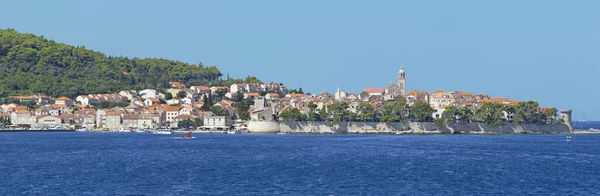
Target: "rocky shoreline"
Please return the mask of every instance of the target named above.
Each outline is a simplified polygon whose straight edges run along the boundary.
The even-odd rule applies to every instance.
[[[399,122],[391,123],[369,122],[344,122],[340,123],[322,122],[262,122],[249,122],[249,133],[275,133],[298,134],[563,134],[572,133],[568,125],[562,124],[547,124],[541,125],[533,124],[517,125],[509,124],[491,127],[483,123],[452,124],[437,128],[433,122],[413,122],[403,123]]]

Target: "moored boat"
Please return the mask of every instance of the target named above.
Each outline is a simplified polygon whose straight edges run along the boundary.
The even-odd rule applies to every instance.
[[[241,131],[239,130],[231,130],[226,132],[228,133],[226,134],[241,134]]]
[[[172,134],[171,130],[164,129],[161,129],[157,130],[151,133],[156,134],[162,134],[160,135],[168,134]]]

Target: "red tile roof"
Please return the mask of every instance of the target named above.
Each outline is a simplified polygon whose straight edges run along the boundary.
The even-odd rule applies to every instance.
[[[72,99],[69,98],[64,96],[62,97],[56,99],[56,100],[67,101]]]
[[[385,92],[385,89],[383,88],[365,88],[364,91],[368,93],[381,93]]]
[[[63,104],[53,104],[52,107],[55,108],[64,108],[68,106],[64,104]]]
[[[455,93],[461,96],[471,96],[474,95],[470,92],[462,92],[458,91]]]
[[[27,110],[16,110],[15,112],[18,114],[22,114],[31,113]]]
[[[174,106],[169,106],[164,109],[167,111],[171,111],[171,112],[175,111],[179,111],[181,108],[182,107]]]
[[[72,119],[79,118],[74,115],[64,113],[60,115],[57,117],[64,119]]]
[[[294,97],[302,97],[306,95],[304,94],[289,94],[289,96]]]
[[[415,96],[419,93],[418,92],[417,90],[413,90],[411,91],[406,95],[409,96]]]
[[[209,90],[211,89],[207,86],[192,86],[196,89],[201,90]]]
[[[194,119],[198,117],[191,115],[190,115],[180,115],[174,118],[179,119]]]
[[[187,87],[183,84],[179,82],[170,82],[171,85],[176,87],[179,88],[184,88]]]
[[[131,120],[135,120],[139,119],[139,117],[135,115],[127,115],[122,117],[124,118],[122,119]]]
[[[34,99],[33,96],[9,96],[9,98],[16,99]]]
[[[111,112],[107,112],[106,115],[109,116],[118,116],[116,115],[120,116],[121,114],[121,112],[119,111],[109,111]]]

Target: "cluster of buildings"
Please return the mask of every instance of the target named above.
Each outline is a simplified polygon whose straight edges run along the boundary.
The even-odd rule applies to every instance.
[[[317,105],[317,111],[337,102],[347,102],[350,112],[357,112],[358,105],[364,102],[369,103],[380,111],[384,104],[395,101],[400,98],[406,100],[409,107],[418,102],[426,102],[436,111],[432,116],[439,119],[447,106],[477,108],[487,102],[492,102],[506,104],[518,104],[518,102],[505,98],[492,98],[485,94],[475,94],[468,92],[455,92],[435,91],[430,93],[422,91],[414,90],[407,92],[406,87],[406,73],[402,67],[398,74],[398,83],[392,83],[383,88],[367,88],[359,93],[350,93],[338,88],[334,94],[324,92],[317,94],[309,94],[289,93],[287,88],[280,84],[259,84],[239,83],[228,86],[192,86],[188,88],[185,84],[177,82],[171,82],[171,87],[162,91],[172,95],[168,96],[153,89],[147,89],[139,91],[126,90],[113,94],[93,94],[76,96],[75,101],[67,97],[60,97],[52,100],[45,96],[14,96],[8,98],[17,100],[21,102],[32,101],[41,106],[35,108],[14,104],[5,104],[0,106],[0,118],[9,119],[12,125],[34,127],[83,127],[101,129],[152,128],[177,127],[182,120],[203,121],[204,128],[217,128],[224,129],[231,126],[231,118],[239,114],[238,107],[239,102],[233,101],[237,97],[250,98],[255,101],[249,110],[251,121],[271,121],[276,120],[278,114],[289,109],[296,108],[304,114],[311,112],[309,106],[311,102]],[[224,109],[228,116],[215,116],[211,112],[201,110],[204,100],[210,98],[215,105]],[[127,106],[118,106],[111,108],[101,108],[97,106],[104,102],[115,103],[121,103]]]
[[[193,86],[189,87],[179,82],[170,82],[171,87],[163,91],[170,94],[172,98],[167,99],[168,96],[155,89],[147,89],[139,91],[127,90],[112,94],[98,94],[80,95],[73,99],[66,97],[61,97],[53,99],[43,95],[20,96],[12,96],[7,98],[21,102],[33,102],[38,106],[30,108],[24,104],[6,104],[0,105],[0,119],[8,120],[11,126],[38,128],[84,128],[112,130],[128,129],[163,128],[178,127],[178,123],[184,120],[199,121],[203,122],[202,127],[208,129],[228,129],[232,124],[232,117],[237,115],[237,102],[230,100],[236,96],[240,96],[244,98],[257,98],[266,92],[266,97],[272,100],[278,99],[282,95],[286,95],[288,91],[286,87],[280,84],[254,84],[240,83],[229,86]],[[220,106],[227,115],[223,116],[215,116],[212,112],[201,110],[204,100],[210,98],[215,106]],[[121,105],[110,108],[103,108],[99,106],[106,102]],[[275,119],[272,115],[269,119]]]

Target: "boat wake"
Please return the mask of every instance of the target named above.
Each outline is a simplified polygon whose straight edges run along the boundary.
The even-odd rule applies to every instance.
[[[183,139],[181,140],[190,139],[196,139],[196,137],[185,138],[181,137],[173,137],[173,139]]]

